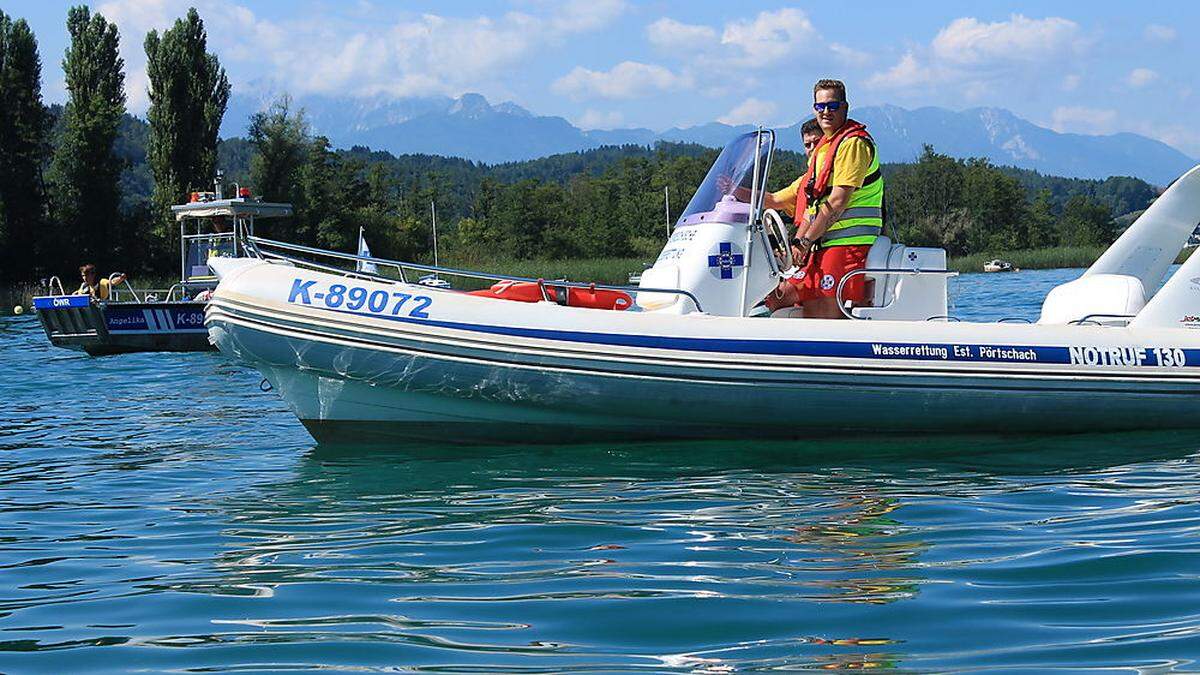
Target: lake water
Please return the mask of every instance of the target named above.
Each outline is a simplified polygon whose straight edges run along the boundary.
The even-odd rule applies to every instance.
[[[873,668],[917,672],[975,669],[1006,672],[1104,668],[1197,670],[1200,662],[1200,439],[1194,432],[1064,437],[850,439],[812,443],[698,443],[547,447],[366,449],[316,446],[275,395],[258,390],[259,376],[214,354],[90,357],[48,347],[34,317],[0,318],[0,672],[293,670],[502,672],[617,671],[729,672],[762,669]],[[1041,294],[1078,270],[964,276],[955,282],[955,315],[1035,318]]]

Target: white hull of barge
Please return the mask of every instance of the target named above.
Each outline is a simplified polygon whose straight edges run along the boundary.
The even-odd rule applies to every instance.
[[[231,260],[205,316],[211,337],[222,351],[262,371],[316,439],[366,440],[384,437],[449,441],[582,441],[605,437],[658,438],[806,437],[839,432],[1062,432],[1200,427],[1200,331],[1175,328],[761,319],[592,310],[545,303],[515,303],[418,286],[377,283],[285,265]],[[350,284],[371,293],[428,297],[416,317],[388,305],[380,312],[328,308],[312,298],[336,284]]]

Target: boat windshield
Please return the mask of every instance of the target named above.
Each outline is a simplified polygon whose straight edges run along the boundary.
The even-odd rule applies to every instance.
[[[214,274],[208,266],[207,262],[210,257],[236,257],[235,239],[233,233],[212,233],[214,234],[184,235],[184,256],[182,281],[190,281],[210,279],[214,278]]]
[[[676,225],[688,225],[705,222],[707,215],[715,211],[724,198],[731,196],[737,201],[748,204],[752,190],[756,148],[761,159],[760,166],[766,168],[766,160],[772,145],[766,137],[759,145],[758,138],[761,133],[765,137],[769,131],[754,131],[736,137],[724,148],[702,182]],[[766,183],[765,169],[759,177],[761,190]]]

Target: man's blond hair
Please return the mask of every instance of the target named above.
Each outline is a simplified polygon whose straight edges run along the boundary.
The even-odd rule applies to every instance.
[[[813,87],[814,101],[816,93],[822,90],[828,90],[836,92],[839,96],[839,100],[843,101],[847,101],[845,84],[842,81],[834,79],[819,79]]]

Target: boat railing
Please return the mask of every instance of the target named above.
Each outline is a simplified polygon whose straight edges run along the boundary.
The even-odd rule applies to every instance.
[[[61,279],[57,276],[51,276],[47,284],[49,294],[54,295],[55,286],[57,285],[58,292],[57,295],[66,295]]]
[[[537,284],[545,301],[551,301],[548,287],[613,290],[636,294],[640,292],[670,294],[686,297],[694,303],[697,312],[704,312],[699,300],[692,292],[682,289],[649,288],[558,280],[548,281],[543,278],[524,277],[422,264],[333,251],[251,236],[246,238],[248,249],[261,258],[280,260],[342,275],[389,283],[409,283],[405,270],[484,280],[522,282]],[[281,253],[264,250],[264,247],[281,249],[293,252],[357,262],[363,262],[396,269],[399,279],[357,270],[348,270]]]
[[[183,301],[187,299],[187,285],[177,282],[165,290],[163,302]],[[148,301],[150,300],[149,290],[145,294]],[[158,290],[154,290],[155,299],[157,299]],[[178,293],[178,299],[176,296]]]
[[[862,268],[851,272],[842,277],[837,287],[835,297],[838,307],[845,317],[850,319],[863,320],[863,317],[855,316],[853,312],[846,308],[842,295],[846,283],[851,279],[857,276],[868,275],[885,275],[918,276],[924,274],[951,277],[959,276],[959,272],[953,270],[941,269],[928,270],[908,268],[895,269],[889,268]],[[893,298],[880,308],[890,307],[895,301],[895,295]]]
[[[120,285],[115,283],[114,280],[119,277],[123,277],[122,282],[124,286],[133,298],[135,302],[140,302],[141,299],[130,283],[127,276],[115,272],[109,275],[108,279],[112,293],[112,297],[113,301],[119,301]]]
[[[1093,313],[1069,322],[1069,325],[1087,325],[1110,326],[1120,322],[1119,326],[1127,326],[1130,321],[1136,316],[1134,315],[1097,313]]]

